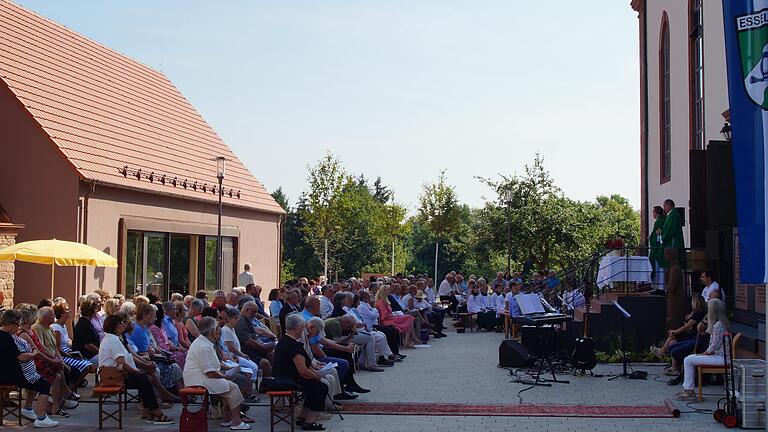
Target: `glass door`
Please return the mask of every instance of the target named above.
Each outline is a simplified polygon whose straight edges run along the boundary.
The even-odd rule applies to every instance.
[[[208,236],[201,239],[200,245],[200,270],[199,277],[201,282],[200,287],[209,293],[216,290],[216,249],[217,237],[213,236]],[[235,241],[233,237],[222,237],[222,249],[223,261],[222,265],[223,269],[222,274],[222,289],[228,292],[232,289],[235,273],[234,267],[235,251]]]
[[[170,264],[169,285],[169,293],[179,292],[183,295],[189,294],[190,268],[190,261],[191,243],[190,236],[186,235],[180,235],[172,234],[170,237]]]
[[[141,232],[137,231],[127,231],[126,248],[125,295],[129,298],[134,296],[135,294],[143,292],[143,270],[144,266],[143,249],[143,236]]]
[[[162,299],[167,298],[165,267],[166,259],[166,235],[162,233],[150,233],[148,232],[144,234],[144,249],[143,266],[144,270],[143,274],[144,290],[143,294],[153,293]]]

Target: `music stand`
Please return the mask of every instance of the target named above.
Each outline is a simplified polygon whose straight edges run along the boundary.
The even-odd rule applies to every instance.
[[[625,337],[625,321],[631,319],[631,314],[616,301],[615,300],[611,302],[623,316],[620,329],[620,348],[622,352],[622,358],[623,370],[621,374],[614,375],[609,378],[610,381],[620,377],[634,379],[644,379],[647,374],[643,372],[637,371],[630,374],[628,371],[628,362],[626,354]]]

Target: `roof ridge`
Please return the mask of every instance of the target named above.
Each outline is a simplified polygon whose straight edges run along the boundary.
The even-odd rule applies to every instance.
[[[120,57],[128,59],[145,68],[150,72],[165,77],[163,73],[154,69],[150,66],[128,55],[122,53],[104,44],[98,42],[73,30],[66,26],[13,2],[9,0],[0,0],[0,2],[4,3],[22,13],[26,15],[31,15],[51,26],[62,30],[74,36],[89,45],[94,45],[100,48],[111,52]]]

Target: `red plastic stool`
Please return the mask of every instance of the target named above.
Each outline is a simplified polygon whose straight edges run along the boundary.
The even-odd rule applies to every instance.
[[[182,401],[183,407],[179,421],[179,432],[208,432],[208,413],[209,395],[206,387],[194,386],[185,387],[178,391]],[[189,399],[194,396],[198,396],[202,397],[201,408],[194,412],[189,410]]]

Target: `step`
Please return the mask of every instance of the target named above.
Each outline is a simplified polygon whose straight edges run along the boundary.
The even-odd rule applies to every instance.
[[[610,302],[615,300],[617,301],[623,297],[642,297],[651,296],[650,292],[636,292],[612,291],[608,291],[601,295],[602,299],[606,300]]]
[[[600,299],[601,300],[592,299],[590,303],[590,314],[600,314],[604,306],[611,305],[612,303],[611,301]],[[583,318],[586,312],[586,306],[582,306],[574,309],[574,321],[583,321]]]

